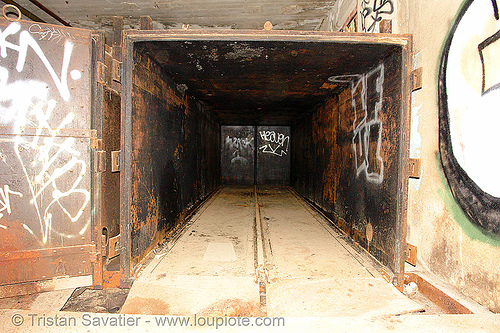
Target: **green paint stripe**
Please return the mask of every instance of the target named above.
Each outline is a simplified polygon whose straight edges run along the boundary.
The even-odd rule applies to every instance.
[[[447,181],[441,166],[440,155],[436,153],[437,159],[436,157],[438,171],[442,187],[437,190],[438,194],[444,202],[446,208],[452,217],[461,227],[464,233],[472,240],[476,240],[490,245],[496,247],[500,247],[500,236],[489,233],[470,221],[469,217],[465,214],[454,198]]]

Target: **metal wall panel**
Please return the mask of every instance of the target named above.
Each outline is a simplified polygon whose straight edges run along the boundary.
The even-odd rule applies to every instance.
[[[1,284],[51,279],[58,276],[91,274],[93,246],[92,189],[93,165],[91,144],[97,133],[92,130],[93,66],[91,31],[55,26],[32,22],[0,20],[0,48],[2,55],[0,62],[0,268]]]
[[[407,140],[408,127],[405,121],[408,118],[406,80],[402,74],[408,71],[405,61],[407,53],[401,49],[382,59],[366,72],[354,75],[332,77],[331,81],[338,84],[348,84],[347,88],[337,96],[330,98],[309,117],[303,119],[292,126],[292,136],[294,143],[292,147],[292,184],[298,192],[317,206],[335,221],[337,225],[395,273],[400,274],[403,270],[401,262],[405,250],[404,219],[408,162],[406,154],[408,145]]]
[[[290,181],[290,127],[282,126],[259,126],[257,129],[257,185],[289,185]]]
[[[166,72],[153,61],[140,44],[134,46],[130,53],[124,53],[124,82],[131,82],[130,89],[122,91],[122,160],[120,185],[122,194],[121,225],[121,264],[126,277],[131,273],[160,241],[182,226],[185,217],[220,184],[220,127],[208,111],[194,99],[184,95]],[[127,192],[131,194],[129,198],[122,196]],[[123,131],[130,131],[128,135],[123,135]]]
[[[221,126],[221,171],[223,184],[254,185],[255,173],[255,137],[255,128],[252,126]]]

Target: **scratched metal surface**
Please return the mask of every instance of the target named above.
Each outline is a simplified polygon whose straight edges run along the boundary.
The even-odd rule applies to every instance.
[[[401,155],[405,147],[402,135],[407,129],[402,127],[402,119],[406,112],[401,103],[406,93],[402,89],[402,57],[400,51],[375,63],[371,69],[360,75],[332,77],[333,82],[347,82],[350,86],[337,96],[328,100],[310,116],[292,125],[293,140],[292,153],[292,184],[298,192],[316,205],[334,220],[336,224],[385,265],[397,272],[400,253],[403,209],[398,199],[402,179],[401,174],[408,167]]]
[[[255,142],[253,126],[221,126],[221,132],[222,148],[221,152],[222,184],[254,185],[254,180]]]
[[[127,222],[130,229],[130,244],[124,244],[125,249],[119,256],[130,256],[130,268],[123,260],[122,265],[125,271],[133,270],[158,243],[182,226],[184,219],[195,207],[220,184],[220,128],[212,115],[201,104],[190,98],[186,98],[169,76],[139,47],[135,47],[133,54],[133,68],[124,66],[125,76],[131,75],[132,89],[123,93],[131,95],[132,103],[129,110],[125,104],[125,112],[130,112],[132,130],[130,151],[122,148],[122,153],[130,157],[130,180],[121,182],[121,188],[130,187],[130,210],[121,210],[122,230]]]
[[[257,129],[257,184],[262,185],[289,185],[290,181],[290,154],[291,150],[290,131],[290,127],[286,126],[259,126]]]
[[[68,274],[81,275],[90,272],[89,249],[84,256],[77,250],[77,257],[60,254],[63,248],[86,245],[91,243],[91,177],[92,173],[90,160],[91,112],[91,62],[90,31],[53,26],[30,22],[11,22],[0,19],[0,87],[0,226],[0,262],[1,283],[30,281]],[[70,262],[73,269],[59,269],[61,263],[67,268]],[[8,256],[17,253],[16,260]],[[10,260],[8,266],[4,260]]]

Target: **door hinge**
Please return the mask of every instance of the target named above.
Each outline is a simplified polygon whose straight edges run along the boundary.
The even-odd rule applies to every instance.
[[[106,152],[102,150],[99,150],[94,152],[94,168],[95,172],[105,172],[106,170]]]
[[[417,247],[408,243],[407,243],[406,262],[414,266],[416,266],[417,262]]]
[[[108,243],[108,247],[107,252],[108,258],[112,258],[120,254],[120,245],[119,247],[120,234],[109,239]]]
[[[418,90],[422,88],[422,82],[423,68],[421,67],[418,68],[412,71],[411,76],[412,91],[414,91]]]
[[[112,59],[112,66],[111,70],[112,80],[119,83],[121,82],[122,64],[122,62],[121,62],[116,59]]]
[[[420,179],[421,175],[421,160],[419,159],[414,158],[410,158],[410,166],[409,177],[412,178]]]
[[[103,140],[96,137],[92,137],[91,140],[91,148],[95,150],[103,150]]]
[[[103,63],[99,61],[97,61],[97,79],[98,83],[103,84],[101,85],[106,85],[106,76],[107,66]]]
[[[121,151],[112,151],[111,154],[111,172],[119,172],[120,170],[120,159]]]

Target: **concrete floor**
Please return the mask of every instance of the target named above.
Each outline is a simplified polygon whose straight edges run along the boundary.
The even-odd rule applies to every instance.
[[[384,280],[370,259],[354,249],[322,218],[313,211],[287,188],[259,188],[257,192],[251,187],[242,188],[224,187],[194,218],[184,235],[172,246],[168,247],[151,261],[135,282],[120,313],[187,315],[215,315],[320,317],[376,315],[393,315],[422,311],[422,306],[404,296]]]
[[[215,330],[225,332],[243,331],[286,332],[445,332],[499,332],[500,315],[485,312],[471,315],[426,314],[422,309],[422,302],[417,303],[400,293],[380,276],[378,265],[363,252],[355,248],[325,220],[287,188],[258,188],[256,204],[254,187],[238,188],[225,187],[209,200],[188,222],[184,233],[175,241],[166,245],[146,266],[134,283],[122,308],[118,314],[73,311],[92,311],[85,308],[68,311],[59,311],[72,290],[56,291],[29,297],[21,301],[4,299],[0,314],[1,332],[65,332],[69,326],[72,332],[115,332],[198,331]],[[259,316],[267,316],[266,326],[259,326]],[[221,322],[207,319],[216,315]]]

